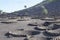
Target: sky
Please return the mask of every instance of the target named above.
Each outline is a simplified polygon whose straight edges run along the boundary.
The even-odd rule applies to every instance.
[[[26,4],[27,8],[28,8],[37,4],[43,1],[44,0],[0,0],[0,10],[2,10],[4,12],[12,12],[20,10],[25,9],[24,7]]]

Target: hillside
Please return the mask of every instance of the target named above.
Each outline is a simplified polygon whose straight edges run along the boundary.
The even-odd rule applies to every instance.
[[[36,5],[26,9],[13,12],[10,14],[6,14],[10,16],[11,16],[15,15],[16,16],[25,16],[23,15],[27,16],[26,15],[30,16],[34,16],[39,17],[37,16],[42,17],[48,16],[49,17],[58,16],[56,17],[60,16],[60,0],[54,0],[48,1],[50,0],[46,0],[42,2],[37,4]],[[12,15],[12,14],[13,14],[14,15]]]

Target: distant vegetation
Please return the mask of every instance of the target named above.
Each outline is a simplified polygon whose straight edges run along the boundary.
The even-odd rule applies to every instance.
[[[46,16],[48,14],[48,10],[44,7],[46,6],[41,5],[41,7],[43,8],[43,12]]]

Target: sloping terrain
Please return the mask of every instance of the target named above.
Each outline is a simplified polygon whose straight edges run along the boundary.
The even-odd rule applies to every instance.
[[[53,1],[43,1],[43,2],[37,4],[35,6],[32,6],[32,7],[23,10],[19,10],[19,11],[12,12],[13,14],[17,14],[18,16],[21,16],[21,15],[28,15],[28,16],[39,16],[39,17],[43,17],[46,16],[46,13],[48,13],[47,16],[51,17],[51,16],[53,17],[53,16],[60,16],[60,0],[53,0]],[[44,9],[45,11],[47,10],[47,12],[44,12]],[[42,6],[44,6],[42,7]],[[43,8],[44,7],[44,8]],[[45,9],[46,9],[46,10]]]

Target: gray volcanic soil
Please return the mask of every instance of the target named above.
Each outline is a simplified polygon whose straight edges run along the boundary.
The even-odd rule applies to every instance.
[[[34,27],[36,26],[29,26],[26,24],[31,23],[31,21],[34,22],[33,21],[35,20],[32,20],[28,21],[17,21],[17,23],[13,23],[9,24],[0,23],[0,40],[23,40],[25,38],[23,37],[16,37],[8,38],[5,36],[4,35],[6,32],[14,30],[24,28],[22,29],[29,30],[34,30]],[[37,19],[37,21],[38,21],[38,20]]]

